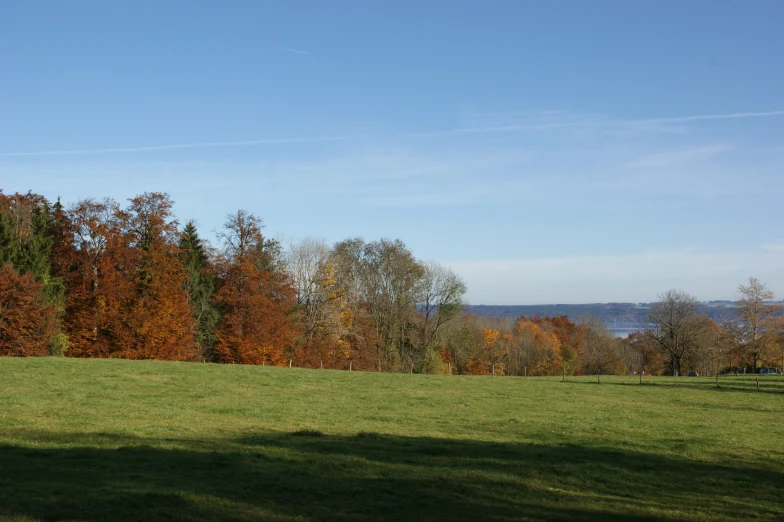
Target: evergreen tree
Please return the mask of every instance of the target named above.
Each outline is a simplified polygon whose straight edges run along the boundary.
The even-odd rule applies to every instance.
[[[10,196],[0,195],[0,263],[12,265],[17,272],[22,275],[31,274],[38,283],[45,282],[49,277],[50,256],[52,240],[47,233],[51,220],[51,215],[48,203],[43,197],[29,193],[25,195],[15,194]]]
[[[214,358],[213,352],[216,339],[215,334],[220,316],[213,302],[215,291],[215,278],[212,272],[207,251],[198,233],[194,221],[189,221],[182,232],[179,243],[183,265],[185,269],[186,279],[185,285],[189,295],[189,303],[193,314],[195,338],[205,357],[211,360]]]
[[[35,288],[38,294],[37,298],[45,308],[61,316],[64,310],[64,292],[61,280],[51,275],[54,218],[49,202],[42,196],[31,193],[6,196],[0,192],[0,266],[11,266],[18,275],[31,277],[36,284],[25,288]],[[68,343],[59,336],[59,321],[51,321],[58,326],[45,331],[52,333],[51,338],[41,341],[45,343],[53,342],[52,351],[58,353],[62,351],[60,347]]]

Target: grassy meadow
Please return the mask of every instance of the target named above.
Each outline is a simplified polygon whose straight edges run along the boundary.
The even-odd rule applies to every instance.
[[[784,376],[760,376],[760,392],[753,376],[725,376],[717,390],[713,378],[646,378],[642,387],[634,377],[594,377],[518,378],[407,375],[167,362],[44,358],[0,358],[0,520],[353,520],[376,519],[417,520],[450,519],[477,520],[784,520]]]

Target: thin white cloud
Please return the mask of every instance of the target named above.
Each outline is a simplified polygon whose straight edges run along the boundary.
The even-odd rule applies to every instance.
[[[571,120],[562,122],[532,123],[491,125],[464,127],[438,131],[405,134],[406,137],[421,138],[466,134],[497,133],[509,133],[542,130],[554,128],[573,127],[624,126],[644,127],[650,130],[662,130],[675,131],[660,125],[668,123],[686,123],[696,121],[769,117],[780,116],[784,115],[784,110],[774,110],[776,111],[735,113],[673,117],[651,118],[625,120],[608,117],[597,117],[588,115],[570,114],[563,111],[542,111],[539,116],[556,117],[562,116]]]
[[[270,145],[279,144],[312,143],[317,142],[345,140],[350,138],[345,136],[319,136],[315,137],[285,138],[236,141],[212,142],[205,142],[185,144],[175,144],[148,146],[95,149],[79,149],[44,151],[14,152],[0,153],[0,157],[48,156],[75,155],[87,155],[121,153],[144,152],[181,149],[239,146]]]
[[[509,132],[518,132],[543,129],[568,127],[581,125],[585,125],[585,122],[568,122],[563,123],[520,125],[504,125],[494,126],[457,128],[448,130],[419,133],[408,133],[404,135],[407,137],[424,138],[460,134],[498,133]]]
[[[657,123],[683,122],[707,120],[730,119],[753,118],[779,116],[784,115],[784,110],[774,110],[776,111],[758,112],[750,112],[708,115],[701,115],[677,117],[645,119],[646,122]]]
[[[778,252],[784,252],[784,240],[775,240],[762,244],[762,248],[769,251]]]
[[[709,120],[784,116],[784,110],[778,111],[737,113],[629,120],[605,119],[577,116],[578,120],[558,122],[465,127],[431,132],[405,133],[399,136],[411,138],[426,138],[450,135],[493,133],[510,133],[570,127],[583,127],[629,125],[643,126],[654,130],[662,128],[656,126],[666,123],[672,123]],[[14,152],[0,152],[0,157],[55,156],[74,155],[85,155],[145,152],[180,149],[191,149],[215,147],[267,145],[294,143],[308,143],[343,140],[354,140],[366,137],[365,135],[354,135],[352,136],[327,136],[280,138],[252,140],[208,142],[181,144],[169,144],[149,146],[94,149],[82,149]],[[310,54],[305,51],[283,48],[295,52]]]
[[[646,155],[628,164],[628,166],[635,168],[649,168],[660,167],[697,161],[705,161],[717,154],[731,150],[732,148],[725,145],[718,144],[716,145],[711,145],[665,151]]]
[[[310,52],[303,50],[292,48],[280,46],[276,46],[278,49],[293,53],[306,55],[310,55]]]

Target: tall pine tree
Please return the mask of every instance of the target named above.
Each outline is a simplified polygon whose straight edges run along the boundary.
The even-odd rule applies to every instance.
[[[189,296],[189,302],[193,317],[193,329],[196,341],[206,359],[213,360],[216,337],[215,333],[220,319],[220,315],[213,302],[215,291],[215,277],[208,258],[207,250],[198,234],[194,221],[189,221],[184,228],[179,241],[180,254],[184,268],[186,277],[185,285]]]

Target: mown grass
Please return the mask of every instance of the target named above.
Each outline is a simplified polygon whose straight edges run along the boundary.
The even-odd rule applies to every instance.
[[[752,376],[724,376],[718,390],[711,378],[648,378],[642,387],[632,377],[570,377],[562,384],[559,378],[509,378],[403,375],[144,361],[0,358],[0,519],[13,520],[352,520],[375,519],[424,520],[441,519],[486,520],[784,520],[784,377],[760,376],[760,392]]]

